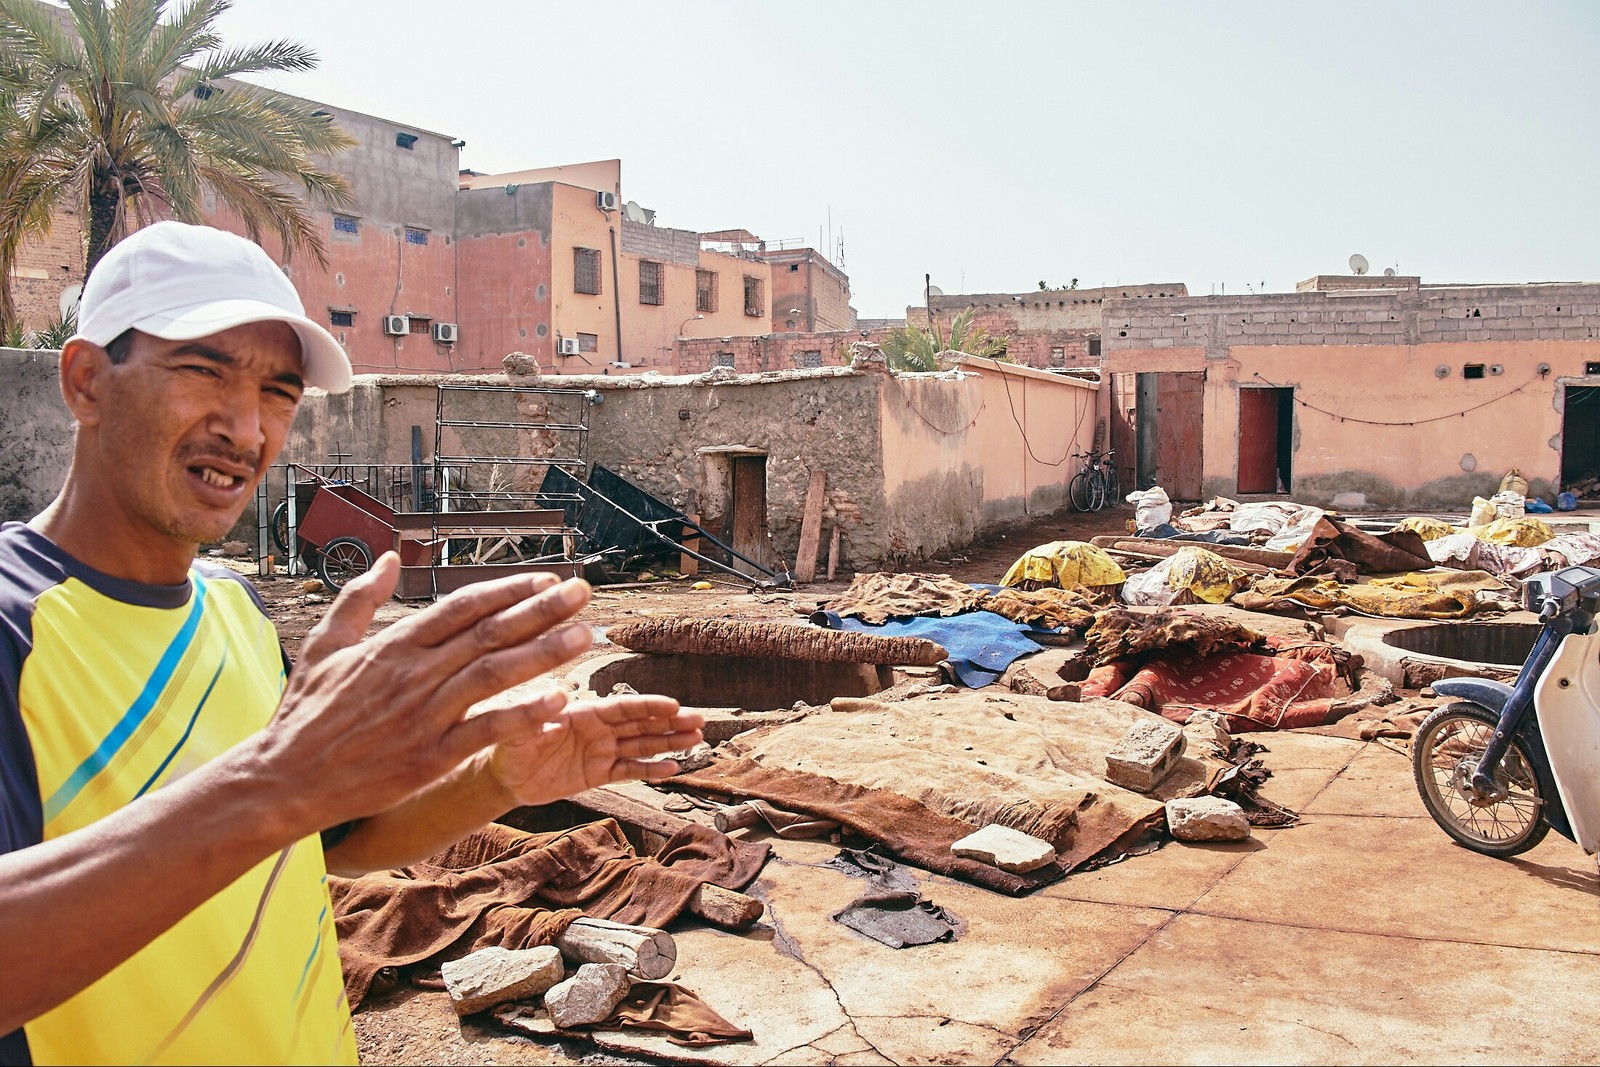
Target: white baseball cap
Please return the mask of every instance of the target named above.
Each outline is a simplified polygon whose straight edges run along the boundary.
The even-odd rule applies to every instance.
[[[344,349],[324,327],[306,317],[303,304],[287,276],[259,245],[238,235],[210,227],[165,220],[136,231],[109,250],[87,278],[78,307],[78,337],[103,347],[130,328],[170,341],[194,340],[248,323],[278,321],[291,325],[300,339],[303,376],[306,383],[336,394],[349,390],[352,366]]]

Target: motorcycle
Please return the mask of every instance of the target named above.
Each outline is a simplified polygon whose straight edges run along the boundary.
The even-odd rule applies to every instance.
[[[1426,809],[1443,831],[1463,846],[1485,855],[1508,858],[1537,846],[1552,828],[1593,855],[1600,849],[1600,625],[1600,568],[1571,567],[1530,578],[1523,587],[1523,607],[1538,612],[1542,629],[1513,684],[1474,678],[1449,678],[1432,685],[1437,694],[1459,699],[1431,713],[1417,730],[1412,752],[1414,777]]]

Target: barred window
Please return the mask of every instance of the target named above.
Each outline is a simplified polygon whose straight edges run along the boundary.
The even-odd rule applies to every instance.
[[[717,311],[718,299],[718,274],[708,270],[696,270],[696,312],[712,313]]]
[[[581,352],[596,352],[598,348],[598,335],[591,333],[580,333],[576,334],[579,342],[579,348]]]
[[[352,216],[334,214],[333,219],[333,231],[353,235],[359,233],[358,220]]]
[[[1059,368],[1066,367],[1065,348],[1062,346],[1054,346],[1050,348],[1049,362],[1049,366]]]
[[[821,350],[802,350],[800,365],[804,368],[820,368],[823,364]]]
[[[762,281],[758,277],[744,276],[744,315],[755,317],[763,316],[765,312]]]
[[[409,333],[415,335],[427,335],[431,334],[432,319],[414,316],[408,316],[409,328]]]
[[[427,231],[416,227],[405,227],[405,240],[407,244],[422,245],[427,245],[429,242],[429,235]]]
[[[330,324],[334,327],[353,327],[354,323],[354,312],[347,310],[330,310]]]
[[[1101,339],[1097,337],[1088,338],[1088,356],[1091,358],[1099,358],[1101,355]]]
[[[647,305],[661,305],[663,301],[662,263],[650,261],[641,261],[639,267],[639,303]]]
[[[712,363],[712,367],[718,367],[735,368],[735,356],[733,352],[728,351],[714,353]]]
[[[574,248],[574,290],[578,293],[596,295],[602,293],[600,254],[598,249]]]

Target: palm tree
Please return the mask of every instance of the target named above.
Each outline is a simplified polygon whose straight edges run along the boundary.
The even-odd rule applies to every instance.
[[[239,219],[252,240],[270,231],[288,254],[305,253],[326,264],[325,242],[306,208],[310,197],[341,207],[351,201],[346,180],[317,162],[355,144],[327,115],[301,100],[231,79],[240,75],[312,69],[317,57],[307,47],[285,40],[225,49],[214,25],[230,0],[182,0],[167,19],[167,0],[68,0],[66,13],[32,0],[0,0],[0,269],[7,278],[25,238],[48,231],[55,212],[70,203],[78,206],[85,228],[87,273],[122,236],[158,218],[200,222],[202,190],[208,190]],[[8,287],[0,286],[0,320],[9,321],[13,311]]]
[[[939,369],[940,355],[949,351],[1004,360],[1009,337],[991,335],[984,327],[973,325],[974,308],[966,308],[952,321],[947,339],[936,321],[926,330],[912,326],[897,328],[882,342],[881,348],[889,368],[908,371],[934,371]]]

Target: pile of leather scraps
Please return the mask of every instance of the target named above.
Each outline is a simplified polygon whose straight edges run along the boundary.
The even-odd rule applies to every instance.
[[[1370,534],[1339,520],[1322,515],[1315,523],[1287,569],[1293,576],[1325,575],[1342,582],[1353,582],[1359,574],[1391,574],[1430,568],[1433,564],[1422,536],[1409,530],[1397,530],[1381,535]]]
[[[1295,611],[1307,606],[1325,611],[1345,610],[1376,617],[1418,619],[1449,619],[1505,609],[1510,606],[1497,596],[1508,592],[1504,583],[1484,571],[1435,571],[1376,578],[1364,583],[1348,584],[1326,577],[1264,578],[1257,581],[1253,589],[1234,595],[1232,603],[1247,610],[1267,612]]]
[[[855,900],[831,916],[833,920],[892,948],[899,948],[957,940],[966,925],[948,910],[924,898],[918,880],[904,868],[870,849],[864,850],[845,849],[824,865],[867,880],[867,886]]]
[[[1447,522],[1436,518],[1415,516],[1406,518],[1395,525],[1393,532],[1414,532],[1425,542],[1464,531]]]
[[[984,594],[966,583],[954,580],[947,575],[879,572],[858,575],[843,594],[822,602],[822,606],[838,616],[858,618],[870,624],[880,624],[890,619],[923,616],[945,617],[979,609]]]
[[[1097,593],[1081,587],[1070,589],[1048,587],[1030,591],[1007,587],[996,592],[985,592],[980,603],[981,610],[994,612],[1014,621],[1052,630],[1082,632],[1093,624],[1102,605],[1112,599],[1102,591]]]
[[[1478,534],[1494,524],[1429,540],[1426,547],[1433,561],[1446,566],[1484,571],[1507,578],[1519,579],[1548,570],[1590,564],[1600,559],[1600,536],[1586,531],[1559,534],[1533,545],[1506,544],[1482,539]]]
[[[654,858],[638,857],[615,821],[607,819],[558,832],[535,834],[491,824],[429,860],[397,871],[375,872],[355,879],[329,878],[347,998],[358,1009],[381,971],[397,982],[403,968],[430,968],[487,947],[518,949],[550,944],[580,915],[660,928],[683,913],[700,887],[709,883],[737,891],[754,879],[769,855],[768,845],[735,840],[700,824],[689,824],[668,840]]]
[[[1251,574],[1225,558],[1197,546],[1186,546],[1145,571],[1127,578],[1122,588],[1121,600],[1130,605],[1163,606],[1203,603],[1223,603],[1234,593],[1250,585]]]
[[[1121,567],[1104,550],[1086,542],[1064,540],[1047,543],[1028,550],[1009,568],[1001,582],[1003,586],[1036,589],[1054,586],[1065,589],[1084,587],[1093,594],[1120,586],[1126,577]]]
[[[1218,652],[1265,648],[1267,636],[1233,620],[1198,613],[1167,610],[1136,612],[1123,609],[1113,609],[1101,613],[1084,636],[1084,640],[1098,667],[1119,660],[1177,648],[1207,657]]]

